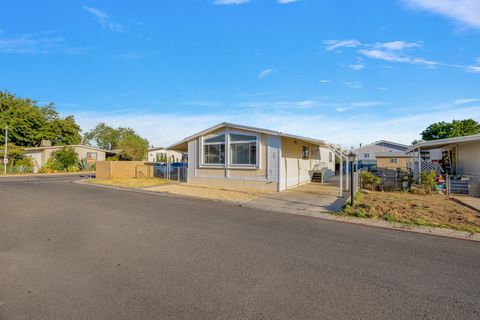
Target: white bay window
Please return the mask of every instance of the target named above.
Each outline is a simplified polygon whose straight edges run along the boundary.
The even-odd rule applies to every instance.
[[[202,143],[201,151],[202,165],[208,167],[218,167],[239,168],[243,168],[247,169],[252,168],[258,168],[259,164],[259,139],[257,135],[240,132],[232,132],[228,131],[222,133],[212,134],[205,136],[201,139]]]

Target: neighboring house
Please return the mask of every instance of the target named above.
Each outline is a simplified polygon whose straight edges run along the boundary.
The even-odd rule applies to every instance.
[[[51,156],[53,152],[58,151],[65,146],[44,146],[39,147],[31,147],[25,148],[26,155],[32,158],[34,163],[34,167],[33,169],[35,173],[38,172],[38,169],[44,166],[47,162]],[[78,155],[78,159],[86,159],[92,161],[104,161],[108,152],[110,156],[111,152],[106,150],[96,148],[84,145],[69,145],[68,147],[73,148]]]
[[[152,149],[148,149],[147,161],[150,162],[162,162],[164,158],[168,160],[165,162],[181,162],[184,160],[184,156],[185,155],[180,152],[172,150],[168,150],[164,148],[150,148]]]
[[[409,157],[405,152],[378,152],[375,154],[377,162],[376,164],[377,170],[407,170],[407,161]]]
[[[333,146],[321,140],[287,134],[276,131],[228,123],[222,123],[193,135],[167,148],[183,152],[188,152],[188,183],[232,189],[275,191],[281,191],[305,183],[310,182],[313,174],[320,172],[325,176],[330,176],[334,174],[335,166],[335,154],[329,149]]]
[[[437,170],[437,174],[446,174],[456,176],[458,180],[457,184],[468,182],[470,195],[480,196],[480,134],[475,135],[445,139],[421,142],[410,147],[406,152],[411,156],[409,165],[413,168],[416,174],[422,171],[433,169]],[[424,159],[423,155],[425,151],[431,151],[434,150],[440,150],[442,157],[438,164],[429,159]]]
[[[374,169],[377,167],[377,154],[384,154],[389,152],[400,153],[405,153],[409,146],[389,141],[381,140],[355,149],[353,152],[357,154],[358,164],[359,168]]]

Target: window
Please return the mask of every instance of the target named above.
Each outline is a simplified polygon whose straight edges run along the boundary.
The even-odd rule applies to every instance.
[[[87,152],[87,160],[95,160],[96,162],[97,158],[97,153],[95,152]]]
[[[370,158],[370,154],[369,153],[365,153],[364,156],[364,158]]]
[[[391,158],[390,161],[391,164],[397,164],[397,158]]]
[[[333,161],[333,154],[331,151],[329,154],[329,162],[332,163]]]
[[[302,146],[302,150],[301,155],[303,160],[308,160],[309,158],[309,147],[305,146]]]
[[[204,164],[225,164],[225,137],[224,133],[219,135],[210,135],[206,136],[203,142],[203,160]]]
[[[230,134],[230,141],[229,139],[231,155],[230,163],[237,165],[257,165],[257,136],[238,134]]]

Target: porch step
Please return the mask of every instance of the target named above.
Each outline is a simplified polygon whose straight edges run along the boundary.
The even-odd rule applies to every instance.
[[[318,172],[314,173],[313,174],[311,180],[311,182],[321,183],[322,181],[322,173]]]

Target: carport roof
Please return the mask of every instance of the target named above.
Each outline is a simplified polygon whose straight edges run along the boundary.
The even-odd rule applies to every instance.
[[[475,134],[477,135],[474,135],[459,137],[429,141],[425,141],[415,144],[405,151],[407,152],[411,152],[419,148],[421,149],[428,150],[440,148],[444,147],[448,145],[463,143],[480,141],[480,134]]]
[[[278,136],[288,138],[296,139],[300,140],[314,144],[325,147],[331,147],[332,145],[322,140],[312,138],[289,134],[278,131],[267,129],[236,124],[232,123],[224,122],[190,136],[168,147],[167,149],[177,150],[181,148],[185,149],[187,146],[186,144],[190,141],[194,139],[224,127],[228,127],[238,129],[258,132]]]

